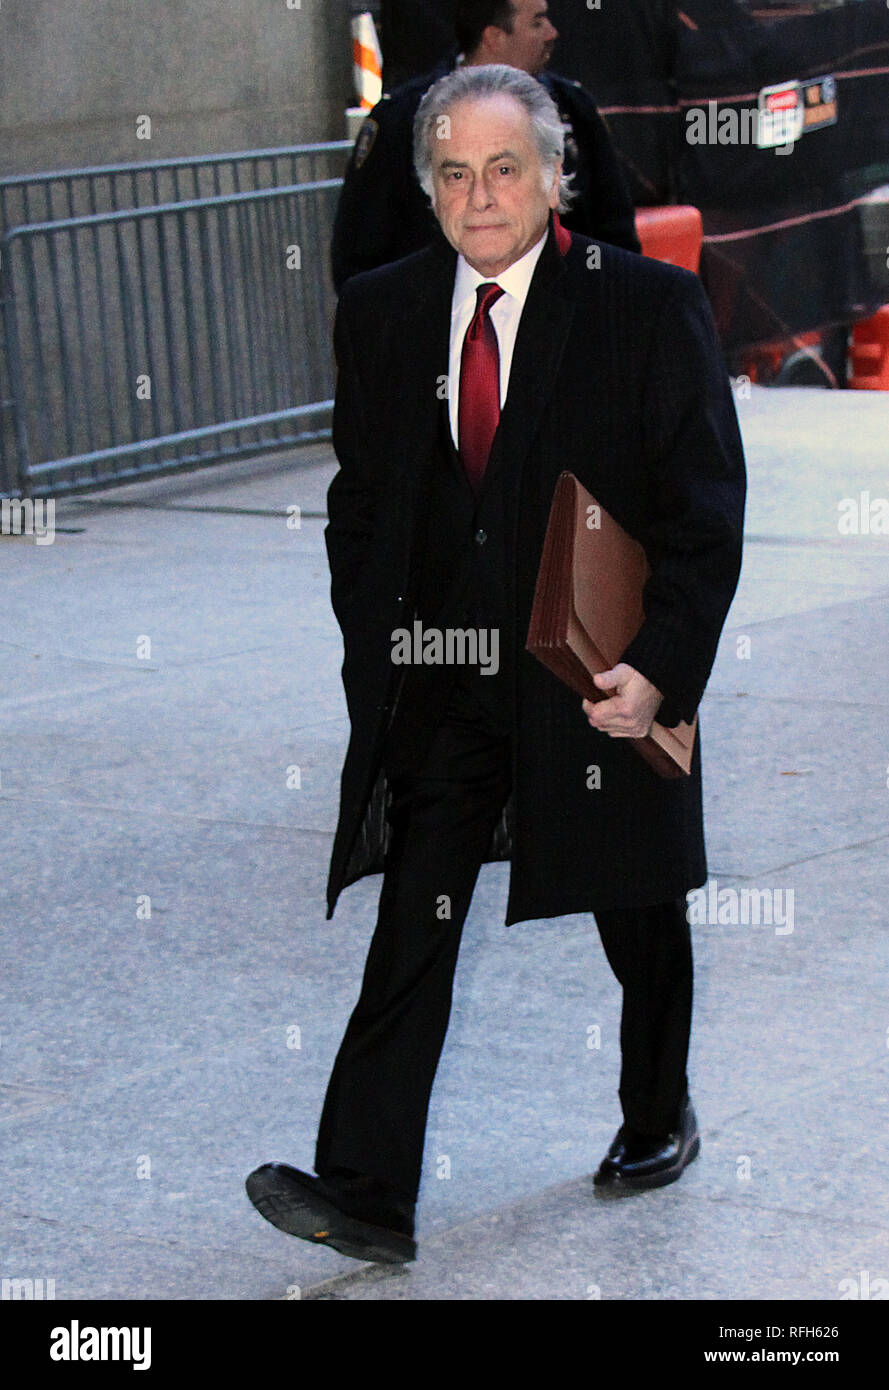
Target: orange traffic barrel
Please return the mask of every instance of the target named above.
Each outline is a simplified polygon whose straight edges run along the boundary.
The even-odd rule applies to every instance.
[[[848,384],[852,388],[874,390],[889,390],[889,305],[883,305],[871,318],[854,323],[850,351],[850,372]]]
[[[695,207],[684,205],[668,205],[636,209],[636,228],[643,254],[690,270],[698,273],[703,233],[701,212]]]

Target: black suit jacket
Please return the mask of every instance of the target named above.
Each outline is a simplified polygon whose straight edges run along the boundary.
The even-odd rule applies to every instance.
[[[551,232],[536,268],[519,328],[507,395],[493,449],[508,452],[510,477],[505,513],[511,629],[502,636],[513,657],[514,776],[508,853],[513,861],[506,921],[665,901],[702,884],[706,875],[701,806],[700,739],[691,779],[671,782],[658,778],[627,744],[590,728],[577,697],[523,650],[554,483],[568,468],[645,547],[652,570],[644,595],[646,622],[623,656],[665,694],[659,717],[669,724],[692,717],[701,699],[739,575],[746,473],[732,395],[703,288],[691,273],[577,236],[563,257]],[[329,882],[329,913],[342,886],[383,865],[387,789],[379,755],[398,686],[390,659],[392,630],[406,623],[422,556],[417,552],[435,464],[440,395],[446,378],[455,253],[440,237],[428,250],[350,281],[342,296],[334,332],[339,366],[333,442],[341,467],[328,492],[332,602],[345,639],[344,684],[352,725]]]

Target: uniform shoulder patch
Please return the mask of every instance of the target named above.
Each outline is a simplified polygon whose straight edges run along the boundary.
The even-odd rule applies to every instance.
[[[378,123],[373,118],[367,118],[362,125],[355,143],[354,166],[357,170],[363,165],[371,151],[379,129]]]

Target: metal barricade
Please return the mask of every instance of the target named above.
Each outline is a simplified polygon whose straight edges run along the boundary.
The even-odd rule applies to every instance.
[[[328,270],[328,250],[340,179],[327,179],[254,191],[211,196],[13,226],[2,242],[3,303],[8,374],[7,492],[35,496],[77,491],[294,444],[328,434],[333,382],[330,331],[335,299]]]
[[[115,211],[307,183],[342,176],[352,141],[346,140],[210,155],[113,164],[0,178],[0,234],[16,226]]]

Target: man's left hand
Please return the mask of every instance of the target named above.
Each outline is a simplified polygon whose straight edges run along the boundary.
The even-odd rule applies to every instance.
[[[639,672],[626,663],[620,662],[614,668],[593,677],[599,689],[610,693],[610,697],[599,702],[583,700],[583,709],[591,726],[616,738],[641,738],[647,735],[664,695]]]

